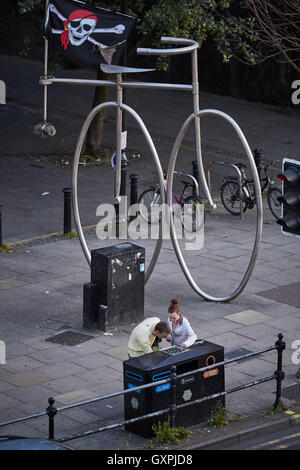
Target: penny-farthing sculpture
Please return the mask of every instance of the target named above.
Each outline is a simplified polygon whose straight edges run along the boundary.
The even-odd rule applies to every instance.
[[[178,152],[183,139],[188,129],[192,124],[195,132],[195,148],[201,186],[212,212],[216,209],[206,179],[202,158],[201,143],[200,120],[206,116],[213,115],[225,120],[233,129],[236,133],[246,154],[252,173],[256,196],[256,234],[249,263],[238,287],[233,291],[224,296],[220,297],[207,293],[195,281],[185,260],[179,245],[172,216],[169,221],[172,241],[178,261],[190,286],[198,295],[207,300],[221,302],[230,301],[239,295],[245,287],[251,275],[257,258],[262,236],[263,213],[262,208],[262,199],[258,174],[253,156],[243,132],[238,125],[229,115],[214,109],[199,110],[198,60],[197,55],[199,46],[197,42],[189,39],[162,37],[161,42],[181,46],[163,49],[137,48],[137,53],[143,55],[160,55],[167,56],[191,53],[192,73],[192,84],[187,85],[160,83],[123,81],[122,72],[126,74],[150,70],[148,69],[137,69],[108,65],[101,65],[102,71],[115,76],[115,80],[84,80],[62,79],[47,77],[39,83],[46,85],[56,83],[104,86],[110,86],[116,88],[116,100],[103,103],[94,108],[87,117],[80,132],[76,147],[74,158],[72,181],[72,194],[75,223],[82,249],[88,263],[91,264],[91,254],[87,245],[80,218],[78,199],[78,167],[81,152],[86,135],[93,118],[102,110],[113,108],[116,112],[116,150],[114,192],[112,202],[116,205],[120,200],[121,166],[121,150],[122,117],[124,112],[129,114],[137,123],[149,146],[157,174],[161,198],[160,203],[171,205],[172,197],[173,179]],[[149,88],[190,91],[193,97],[193,112],[184,122],[176,138],[169,161],[167,185],[165,186],[160,160],[151,136],[142,119],[135,110],[123,103],[122,92],[125,87],[129,88]],[[145,280],[147,282],[157,262],[162,245],[166,220],[161,216],[159,235],[152,258],[146,271]]]

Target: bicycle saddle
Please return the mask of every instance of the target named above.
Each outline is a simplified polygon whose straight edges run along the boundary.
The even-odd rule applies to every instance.
[[[147,72],[151,71],[155,71],[157,69],[151,69],[135,68],[120,66],[116,65],[100,64],[100,67],[102,71],[108,74],[112,74],[133,73]]]

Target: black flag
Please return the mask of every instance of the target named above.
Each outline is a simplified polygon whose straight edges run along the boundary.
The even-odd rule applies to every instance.
[[[121,14],[115,14],[105,10],[94,8],[90,8],[86,3],[69,0],[50,0],[46,15],[45,32],[47,39],[51,41],[57,51],[76,62],[92,65],[99,65],[100,63],[117,64],[120,59],[130,32],[135,22],[135,18]]]

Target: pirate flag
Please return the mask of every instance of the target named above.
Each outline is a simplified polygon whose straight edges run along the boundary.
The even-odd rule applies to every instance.
[[[125,15],[113,13],[105,10],[94,8],[90,8],[85,3],[68,0],[50,0],[46,14],[45,31],[46,38],[51,41],[56,50],[73,61],[97,66],[101,63],[114,64],[118,64],[125,46],[126,41],[135,22],[135,18]]]

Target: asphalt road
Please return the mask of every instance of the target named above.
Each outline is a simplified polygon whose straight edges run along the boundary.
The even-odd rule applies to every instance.
[[[232,447],[226,448],[226,450],[300,450],[300,425],[296,425],[286,430],[280,431],[253,439]]]
[[[36,236],[62,231],[63,211],[62,189],[71,185],[71,165],[79,131],[90,108],[94,91],[93,87],[53,85],[49,89],[49,110],[48,121],[55,125],[57,133],[54,137],[42,139],[33,134],[33,126],[42,121],[42,88],[38,83],[42,68],[41,63],[20,58],[0,55],[1,79],[5,81],[7,89],[7,105],[0,105],[0,200],[3,205],[3,240],[8,243]],[[200,108],[219,109],[233,117],[243,130],[251,149],[262,147],[265,159],[276,160],[286,156],[297,158],[299,146],[299,112],[200,92]],[[138,112],[149,129],[160,158],[163,168],[167,168],[170,154],[177,134],[183,122],[192,111],[192,97],[190,93],[178,91],[127,89],[126,102]],[[205,117],[201,122],[203,157],[206,170],[212,160],[229,162],[240,161],[247,163],[247,159],[235,133],[225,121],[215,117]],[[112,185],[113,171],[109,164],[102,164],[97,167],[81,168],[79,182],[79,193],[82,222],[84,226],[97,224],[96,209],[101,202],[107,202],[105,198],[112,195]],[[126,122],[128,133],[128,148],[142,155],[138,160],[128,159],[128,174],[135,173],[139,175],[139,194],[158,180],[148,146],[132,118],[127,117]],[[192,172],[192,162],[195,158],[194,132],[190,128],[181,146],[176,169],[188,173]],[[214,196],[220,199],[219,191],[224,175],[234,174],[234,170],[225,165],[215,165],[212,169],[211,183]],[[114,145],[115,116],[108,111],[103,134],[103,143],[111,149]],[[54,70],[55,77],[94,78],[94,72],[79,70],[62,70]],[[68,160],[69,164],[58,168],[52,164],[53,157]],[[114,91],[110,89],[110,99],[114,99]]]

